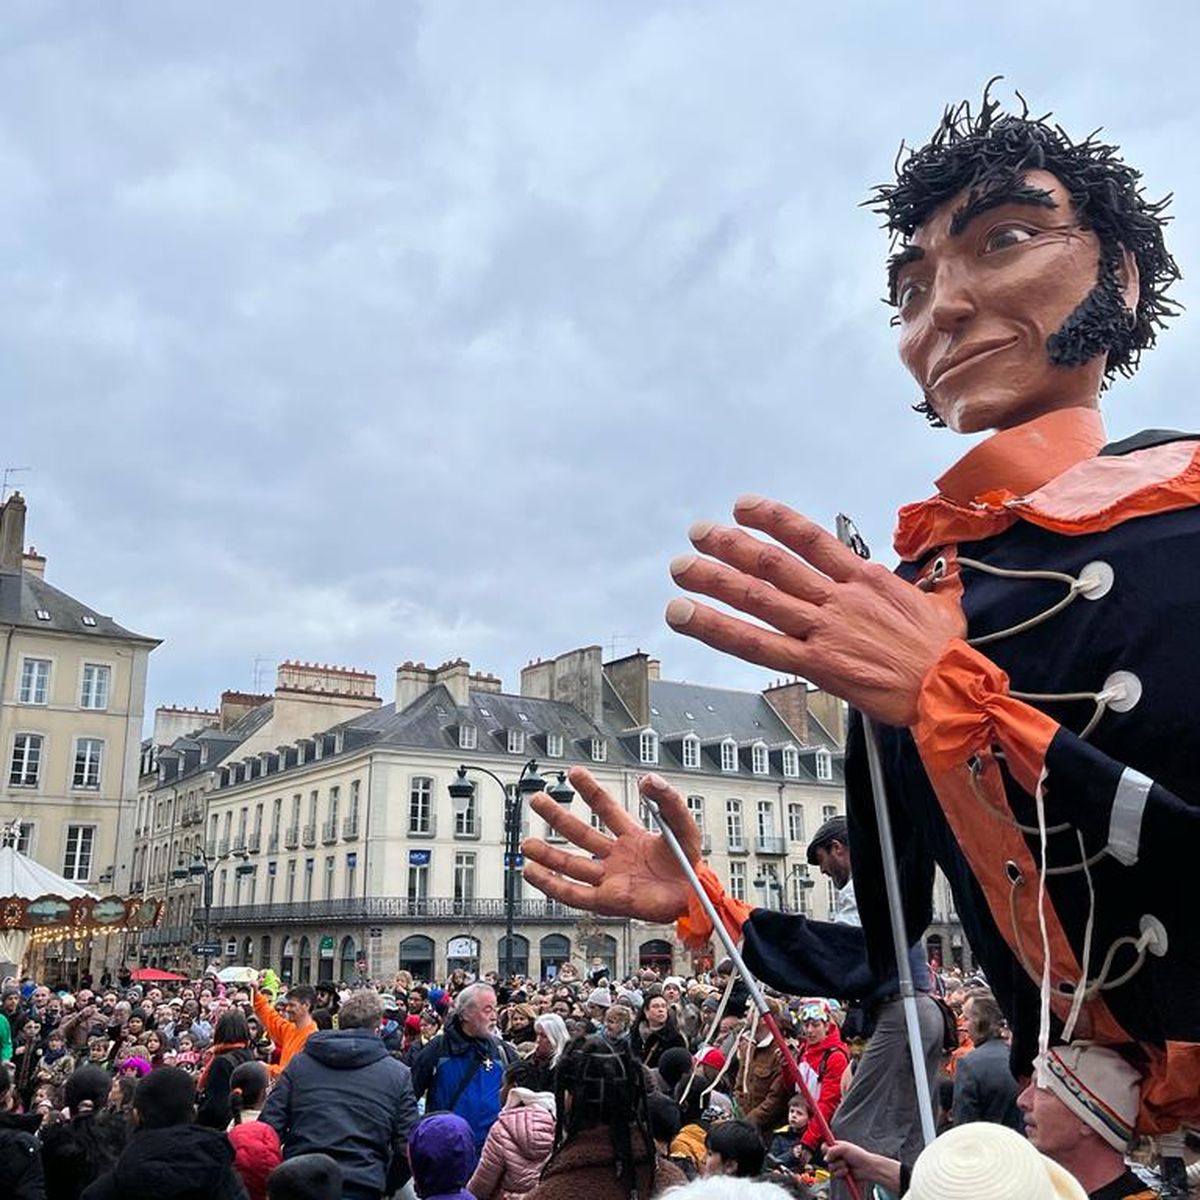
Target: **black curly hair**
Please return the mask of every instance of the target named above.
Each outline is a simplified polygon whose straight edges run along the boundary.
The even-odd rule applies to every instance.
[[[1076,143],[1049,116],[1033,117],[1020,93],[1021,113],[1007,113],[990,94],[999,76],[987,83],[977,112],[967,100],[947,108],[927,144],[915,150],[902,144],[896,160],[896,182],[875,186],[865,205],[884,217],[884,226],[903,244],[944,202],[968,190],[968,204],[995,191],[1020,193],[1024,171],[1044,169],[1063,183],[1082,228],[1095,231],[1102,249],[1097,284],[1046,345],[1052,363],[1074,367],[1106,351],[1105,385],[1118,373],[1130,377],[1138,366],[1141,350],[1154,346],[1158,332],[1181,308],[1165,294],[1181,274],[1162,237],[1170,195],[1154,202],[1145,197],[1140,174],[1118,158],[1118,148],[1097,140],[1098,130]],[[1139,296],[1136,310],[1130,313],[1122,300],[1119,270],[1122,248],[1134,255],[1139,271]],[[913,407],[935,425],[943,424],[925,401]],[[895,306],[895,258],[889,272],[888,302]]]
[[[576,1038],[566,1045],[555,1071],[554,1086],[557,1110],[554,1149],[543,1169],[543,1179],[565,1145],[578,1135],[594,1127],[607,1127],[611,1137],[615,1175],[627,1197],[649,1197],[653,1187],[655,1149],[650,1124],[644,1076],[641,1067],[624,1040],[614,1044],[595,1034]]]

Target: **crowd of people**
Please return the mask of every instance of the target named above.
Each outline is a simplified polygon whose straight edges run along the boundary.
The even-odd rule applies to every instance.
[[[180,985],[65,989],[27,980],[7,980],[0,998],[0,1188],[12,1200],[94,1200],[113,1197],[336,1197],[371,1200],[404,1192],[485,1200],[645,1199],[696,1179],[770,1180],[794,1196],[817,1194],[850,1172],[895,1194],[920,1195],[921,1171],[846,1141],[825,1144],[805,1094],[791,1084],[779,1052],[728,961],[686,979],[647,968],[617,981],[599,964],[583,977],[568,964],[551,981],[454,974],[436,985],[401,972],[389,983],[277,987],[268,972],[257,984],[221,984],[212,977]],[[1082,1181],[1082,1191],[1109,1200],[1146,1190],[1122,1157],[1136,1110],[1136,1089],[1099,1047],[1055,1063],[1057,1088],[1021,1090],[1009,1072],[1004,1020],[983,979],[934,972],[948,1031],[935,1087],[940,1132],[984,1123],[1022,1137]],[[775,995],[767,1001],[795,1055],[811,1101],[831,1123],[870,1041],[872,1013],[828,998]],[[1101,1096],[1103,1120],[1078,1098]],[[878,1122],[895,1119],[880,1105]]]

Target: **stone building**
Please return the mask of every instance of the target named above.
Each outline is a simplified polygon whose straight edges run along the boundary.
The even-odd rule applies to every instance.
[[[423,976],[442,976],[458,965],[474,973],[501,968],[509,948],[514,971],[547,976],[569,959],[581,967],[598,960],[623,973],[645,962],[682,969],[691,965],[670,928],[581,914],[529,890],[513,872],[514,939],[505,947],[505,795],[533,759],[548,782],[575,762],[589,766],[629,812],[648,822],[637,795],[637,776],[653,768],[681,789],[702,829],[705,854],[733,892],[761,905],[826,916],[830,889],[804,863],[807,835],[842,806],[842,706],[793,682],[754,693],[662,680],[657,662],[640,653],[605,664],[593,645],[524,668],[519,693],[505,693],[499,680],[458,660],[433,668],[408,661],[397,669],[394,701],[387,706],[346,684],[352,671],[318,681],[300,664],[282,665],[275,693],[157,750],[141,803],[134,877],[168,902],[169,924],[139,947],[143,961],[190,967],[204,927],[203,884],[212,888],[207,927],[223,961],[271,967],[294,981],[389,975],[401,966]],[[522,803],[520,835],[554,836]],[[461,765],[476,788],[469,799],[455,801],[449,792]],[[358,713],[338,711],[338,704],[362,705]]]
[[[128,858],[117,851],[131,840],[148,659],[159,640],[132,632],[50,584],[45,578],[46,558],[25,547],[26,504],[16,492],[0,508],[0,636],[4,637],[0,672],[0,745],[4,748],[6,768],[0,788],[0,824],[18,826],[17,848],[54,872],[97,893],[126,895],[131,883]],[[122,948],[109,938],[91,966],[115,965]],[[75,955],[79,948],[69,942],[49,953]],[[76,968],[64,963],[67,977]]]

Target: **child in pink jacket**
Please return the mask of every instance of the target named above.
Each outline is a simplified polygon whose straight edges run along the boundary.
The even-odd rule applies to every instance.
[[[539,1183],[541,1170],[553,1147],[556,1121],[554,1093],[537,1090],[542,1076],[540,1068],[529,1060],[517,1060],[507,1068],[501,1092],[503,1107],[487,1136],[477,1168],[467,1184],[467,1190],[478,1200],[515,1200],[531,1190]]]

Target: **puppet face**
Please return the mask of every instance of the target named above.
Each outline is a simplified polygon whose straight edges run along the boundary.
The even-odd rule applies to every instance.
[[[1081,228],[1063,184],[1047,170],[1032,170],[1024,175],[1024,187],[972,198],[966,190],[936,210],[896,260],[893,291],[900,318],[900,356],[934,410],[949,427],[961,433],[1008,428],[1064,407],[1096,407],[1105,364],[1103,352],[1072,366],[1052,362],[1051,341],[1100,281],[1101,245],[1095,232]],[[1137,275],[1131,254],[1122,254],[1119,284],[1126,305],[1137,304]]]

